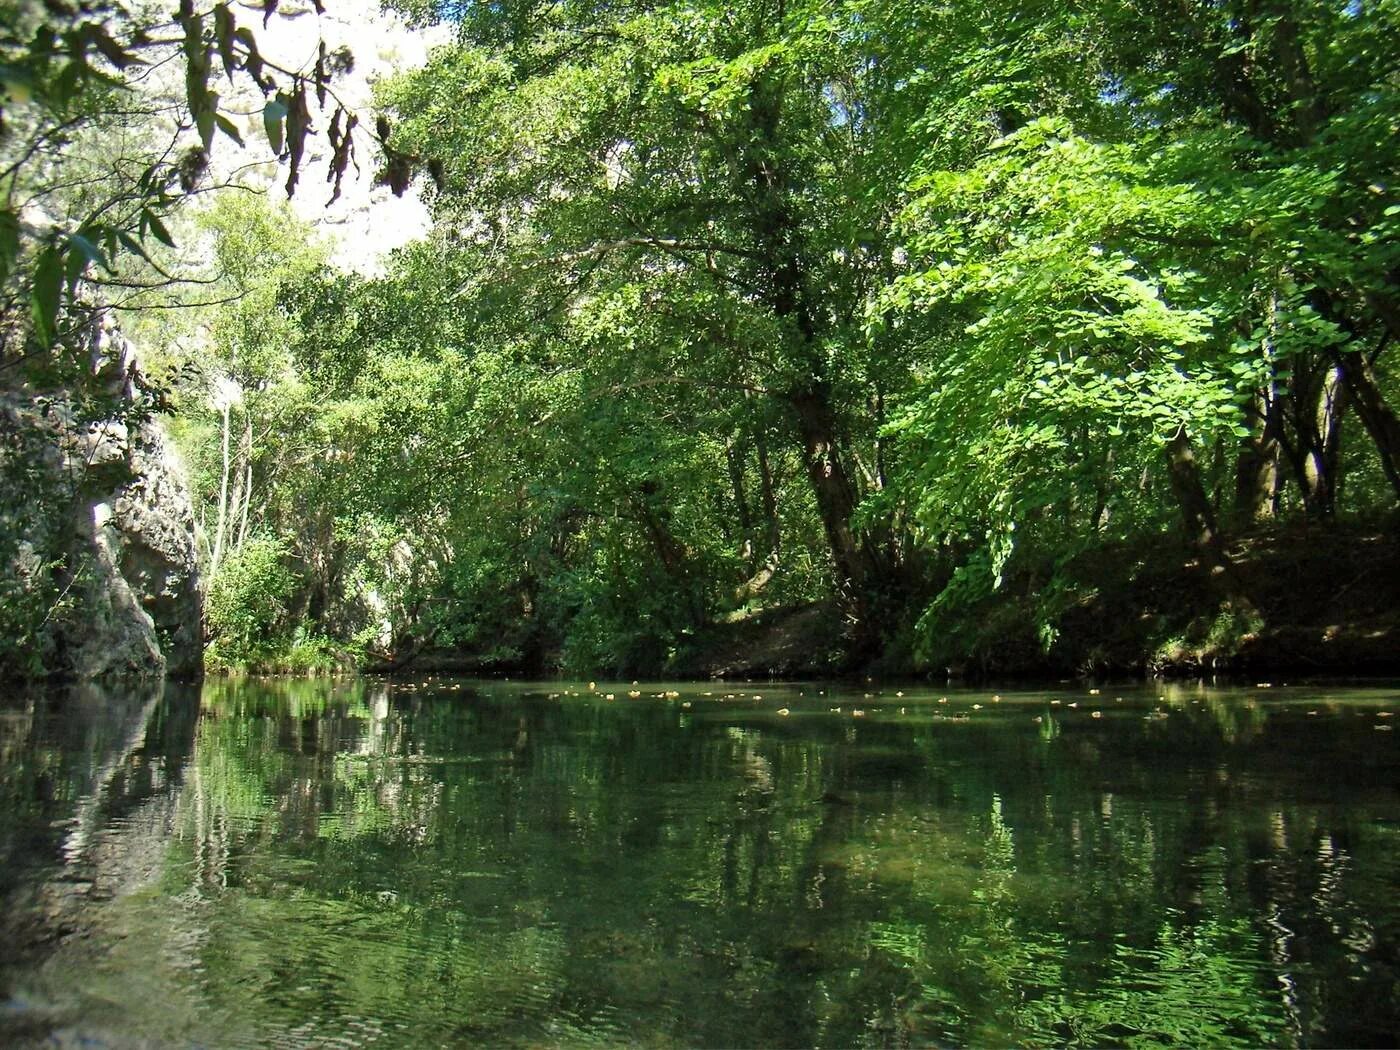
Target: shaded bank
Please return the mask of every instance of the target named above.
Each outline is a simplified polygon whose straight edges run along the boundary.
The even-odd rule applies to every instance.
[[[1311,527],[1303,524],[1255,532],[1226,546],[1239,589],[1250,601],[1247,615],[1225,606],[1210,570],[1194,549],[1178,540],[1100,548],[1065,562],[1040,564],[1009,574],[1001,586],[941,617],[906,614],[875,657],[860,662],[851,657],[847,621],[832,601],[780,606],[726,618],[693,631],[668,655],[632,664],[585,669],[629,675],[812,677],[836,674],[1029,679],[1069,675],[1240,674],[1373,675],[1400,672],[1400,546],[1393,532],[1358,526]],[[419,672],[523,674],[560,672],[560,648],[544,645],[527,654],[431,647],[402,663],[371,662],[364,667],[372,673]]]

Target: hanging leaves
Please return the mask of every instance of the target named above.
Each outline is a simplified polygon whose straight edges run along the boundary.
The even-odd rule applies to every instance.
[[[133,65],[145,65],[144,61],[123,48],[108,32],[102,25],[90,24],[79,27],[78,32],[85,43],[98,51],[116,70],[123,71]]]
[[[72,233],[67,237],[72,250],[68,251],[70,280],[75,280],[90,263],[111,271],[111,265],[106,254],[92,239],[96,231],[87,230],[82,232]],[[74,260],[79,260],[75,265]]]
[[[20,229],[18,215],[7,208],[0,210],[0,285],[8,278],[18,256],[20,248]]]
[[[163,243],[172,248],[175,246],[175,242],[161,219],[151,209],[144,209],[141,214],[139,226],[139,235],[144,241],[148,231]]]
[[[186,193],[192,192],[198,185],[203,178],[208,169],[208,153],[199,146],[192,146],[182,154],[177,169],[177,176],[181,190]]]
[[[332,157],[328,168],[327,181],[333,183],[333,193],[326,205],[332,204],[340,198],[343,178],[349,165],[353,160],[354,149],[353,132],[358,123],[358,118],[341,107],[335,112],[328,133],[328,138],[332,148]]]
[[[289,164],[286,191],[294,194],[306,162],[308,137],[315,134],[308,99],[313,90],[320,108],[333,107],[326,180],[333,188],[332,201],[340,197],[346,172],[354,165],[358,119],[334,99],[332,82],[353,67],[354,57],[348,48],[319,46],[313,70],[304,75],[286,74],[265,62],[252,29],[239,26],[233,0],[216,0],[202,10],[193,0],[176,0],[174,23],[184,79],[185,120],[199,138],[174,158],[152,163],[122,188],[135,207],[131,218],[120,223],[91,223],[76,229],[35,236],[20,221],[18,210],[0,206],[0,282],[13,281],[24,268],[18,302],[26,304],[36,338],[49,346],[56,340],[65,302],[93,267],[110,272],[125,252],[146,260],[151,239],[173,248],[176,242],[161,217],[183,194],[195,191],[207,175],[215,136],[224,135],[243,147],[248,126],[231,112],[220,112],[221,96],[214,88],[215,65],[232,86],[244,72],[267,98],[262,110],[263,129],[272,152]],[[156,43],[142,27],[123,27],[121,21],[87,6],[71,11],[63,0],[43,4],[51,16],[23,39],[7,28],[0,31],[6,50],[0,62],[0,135],[6,132],[7,109],[21,104],[35,107],[49,120],[69,120],[78,115],[71,108],[89,86],[129,87],[119,74],[148,63],[137,52]],[[280,0],[262,0],[265,27]]]
[[[219,129],[241,147],[243,147],[244,143],[237,125],[227,117],[222,114],[216,112],[214,116],[215,121]]]
[[[300,168],[304,154],[306,139],[311,129],[310,114],[306,94],[306,85],[303,79],[297,78],[294,89],[289,97],[288,110],[285,123],[289,168],[286,190],[289,197],[293,195],[299,179]]]
[[[187,104],[206,151],[211,147],[215,126],[214,116],[218,98],[210,92],[208,85],[212,65],[210,46],[204,35],[204,19],[193,13],[189,0],[182,0],[179,22],[183,30],[182,47],[185,56],[186,90]]]
[[[61,296],[64,266],[63,254],[58,242],[48,242],[40,251],[36,262],[30,296],[30,310],[36,336],[43,345],[54,343]]]
[[[263,112],[264,129],[269,143],[273,151],[278,157],[282,156],[284,149],[284,136],[283,125],[290,109],[290,97],[280,91],[276,97],[265,104]]]
[[[237,29],[234,17],[227,3],[220,3],[213,8],[216,45],[227,77],[232,82],[236,71],[239,67],[234,47]]]
[[[402,196],[411,184],[413,174],[414,158],[406,154],[385,147],[385,164],[378,174],[376,181],[389,186],[395,196]]]
[[[251,30],[245,27],[234,30],[234,38],[243,48],[243,67],[265,95],[275,89],[275,85],[271,78],[264,75],[264,63]]]
[[[323,110],[326,104],[327,88],[330,78],[327,66],[327,50],[324,38],[319,42],[318,55],[314,69],[314,80],[318,104]]]
[[[396,149],[388,141],[392,133],[392,125],[385,114],[376,115],[376,133],[384,159],[384,166],[377,172],[375,180],[377,184],[387,185],[396,196],[402,196],[410,186],[416,169],[425,165],[439,191],[445,184],[445,173],[441,160],[437,158],[431,158],[426,161],[421,156]]]

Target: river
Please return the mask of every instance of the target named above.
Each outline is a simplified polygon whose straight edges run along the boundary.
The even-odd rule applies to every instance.
[[[17,1045],[414,1046],[1395,1045],[1400,1042],[1400,806],[1400,687],[1088,685],[994,691],[883,684],[508,682],[412,676],[393,680],[219,681],[119,693],[94,688],[10,694],[0,704],[0,880],[7,951],[0,961],[0,1042]]]

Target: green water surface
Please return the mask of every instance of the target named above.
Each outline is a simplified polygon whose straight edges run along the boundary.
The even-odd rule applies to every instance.
[[[520,683],[416,677],[389,681],[211,681],[200,689],[13,695],[0,703],[0,881],[7,951],[0,963],[0,1043],[107,1046],[1124,1046],[1395,1045],[1400,1039],[1400,745],[1400,689],[1152,687],[1008,691],[740,683]]]

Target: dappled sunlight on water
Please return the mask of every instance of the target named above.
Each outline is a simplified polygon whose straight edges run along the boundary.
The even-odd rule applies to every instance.
[[[4,969],[6,1040],[380,1046],[477,1042],[499,1045],[1388,1044],[1400,1036],[1397,947],[1400,918],[1400,750],[1390,729],[1400,690],[1167,686],[1026,691],[754,683],[520,683],[419,677],[388,681],[210,681],[202,691],[109,698],[94,694],[17,698],[5,712],[0,742],[1,836],[10,938],[26,946]]]

